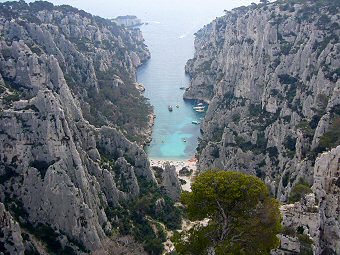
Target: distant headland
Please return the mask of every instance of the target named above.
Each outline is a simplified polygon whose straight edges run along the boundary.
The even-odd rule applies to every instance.
[[[143,24],[141,20],[137,16],[131,15],[128,15],[124,16],[119,16],[111,20],[113,22],[120,26],[129,27],[134,27],[139,26]]]

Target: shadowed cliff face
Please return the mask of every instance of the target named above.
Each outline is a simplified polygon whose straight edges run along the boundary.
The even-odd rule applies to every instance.
[[[239,8],[214,21],[197,32],[195,44],[196,52],[194,58],[188,61],[186,68],[191,77],[191,85],[184,98],[199,98],[210,102],[209,109],[201,126],[203,137],[199,147],[199,168],[203,170],[214,167],[250,172],[266,180],[278,198],[285,201],[291,189],[301,178],[312,184],[312,170],[316,156],[321,152],[339,144],[339,133],[335,130],[339,122],[340,96],[339,66],[340,62],[339,23],[339,5],[330,1],[318,1],[314,2],[296,1],[302,3],[277,3]]]
[[[284,210],[284,226],[293,228],[296,235],[293,239],[283,236],[283,249],[293,251],[296,247],[310,249],[319,254],[323,251],[339,252],[338,236],[337,209],[339,205],[335,194],[337,189],[335,173],[340,171],[336,154],[339,148],[331,150],[340,144],[340,44],[339,3],[332,1],[287,1],[238,8],[215,20],[197,32],[195,43],[195,56],[186,64],[186,71],[191,77],[191,86],[184,96],[188,99],[201,99],[209,102],[209,108],[201,128],[203,135],[198,147],[199,165],[200,170],[215,168],[240,171],[255,174],[266,181],[271,188],[273,194],[283,202],[287,202],[295,186],[299,185],[315,193],[314,197],[321,200],[313,200],[310,207],[306,206],[306,202],[295,206],[289,205]],[[313,248],[306,238],[307,244],[300,243],[296,233],[297,226],[302,234],[309,234],[314,242]],[[314,190],[306,187],[313,184]],[[328,154],[320,155],[325,150]],[[326,171],[325,166],[333,172]]]
[[[156,183],[154,176],[150,169],[146,154],[137,144],[129,141],[122,133],[128,130],[131,137],[142,136],[146,128],[147,118],[150,109],[145,100],[134,87],[136,67],[150,57],[139,30],[130,31],[120,28],[108,21],[67,6],[56,7],[46,2],[37,2],[29,6],[23,2],[0,4],[0,202],[1,229],[5,231],[0,240],[1,247],[12,254],[23,254],[24,250],[41,253],[41,242],[63,254],[70,252],[93,251],[103,247],[112,231],[110,220],[107,216],[107,208],[113,208],[140,195],[140,180]],[[138,113],[141,119],[132,121],[136,109],[141,109]],[[126,106],[131,108],[125,112]]]

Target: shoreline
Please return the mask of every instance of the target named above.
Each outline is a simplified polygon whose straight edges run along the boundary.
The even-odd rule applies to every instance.
[[[193,158],[185,160],[176,160],[156,159],[149,159],[151,168],[152,167],[154,166],[159,167],[163,167],[164,163],[169,162],[171,166],[172,165],[175,166],[178,178],[183,180],[187,183],[181,185],[183,191],[191,191],[191,184],[195,177],[197,173],[197,160],[194,156]],[[192,173],[189,175],[180,175],[179,173],[183,168],[187,168],[190,172],[192,169]]]

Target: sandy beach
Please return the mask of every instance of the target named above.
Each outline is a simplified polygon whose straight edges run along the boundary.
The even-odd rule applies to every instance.
[[[150,159],[150,162],[151,166],[163,167],[164,163],[168,162],[176,167],[176,171],[178,175],[179,179],[182,179],[186,181],[186,184],[182,185],[182,189],[185,191],[191,191],[191,184],[195,176],[197,171],[197,167],[196,166],[197,161],[196,157],[191,159],[182,161],[172,160],[164,160]],[[192,171],[192,175],[188,176],[179,175],[179,171],[184,167],[185,167]]]

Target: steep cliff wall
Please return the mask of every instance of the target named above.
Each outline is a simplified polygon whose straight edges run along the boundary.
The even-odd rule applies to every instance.
[[[24,2],[14,3],[5,3],[0,6],[1,17],[2,53],[5,60],[2,67],[8,69],[5,79],[13,79],[13,71],[16,67],[11,55],[11,42],[21,40],[32,53],[38,57],[45,54],[54,56],[57,60],[69,87],[79,100],[84,115],[89,122],[95,126],[108,125],[117,127],[131,139],[140,143],[146,139],[145,130],[148,126],[148,116],[151,112],[151,108],[146,99],[135,89],[136,75],[136,68],[148,59],[150,55],[139,29],[126,30],[119,27],[111,21],[100,18],[68,6],[55,7],[51,4],[46,2],[31,3],[28,7]],[[35,81],[26,81],[30,83]]]
[[[281,249],[274,254],[287,254],[287,252],[305,254],[340,254],[340,227],[339,223],[340,197],[339,189],[340,183],[339,177],[340,171],[340,145],[330,151],[324,153],[316,160],[313,175],[314,182],[312,188],[313,193],[308,194],[302,198],[299,202],[282,206],[283,222],[284,230],[281,236]]]
[[[339,1],[281,1],[279,2],[238,8],[217,19],[197,32],[195,43],[196,52],[194,58],[188,61],[186,70],[192,78],[190,87],[183,97],[190,99],[201,99],[211,103],[201,126],[203,135],[199,145],[199,168],[203,170],[214,167],[250,172],[264,179],[272,188],[273,193],[283,201],[287,201],[291,188],[302,179],[312,185],[313,166],[318,153],[338,145],[340,141],[338,128],[340,121],[340,48]]]
[[[340,6],[339,1],[283,1],[238,8],[217,19],[197,32],[195,43],[195,56],[186,64],[186,71],[191,77],[190,87],[183,98],[204,100],[210,104],[201,127],[202,135],[198,149],[199,169],[203,171],[210,168],[241,171],[256,175],[266,181],[275,196],[284,202],[297,202],[282,207],[284,231],[281,237],[281,249],[272,254],[331,254],[339,254],[339,188],[338,179],[340,172],[339,160],[340,128]]]
[[[108,216],[107,211],[140,195],[140,182],[156,183],[145,152],[135,143],[130,142],[123,134],[129,130],[130,137],[139,136],[145,128],[141,123],[146,124],[150,106],[134,87],[136,67],[149,57],[139,30],[130,31],[120,28],[108,21],[67,6],[56,7],[46,2],[36,2],[28,5],[21,1],[0,4],[0,189],[1,249],[12,254],[35,253],[44,254],[46,249],[61,254],[71,254],[103,249],[112,233],[111,221],[115,214]],[[138,121],[133,122],[134,114],[141,114]],[[134,109],[145,109],[136,113]]]

